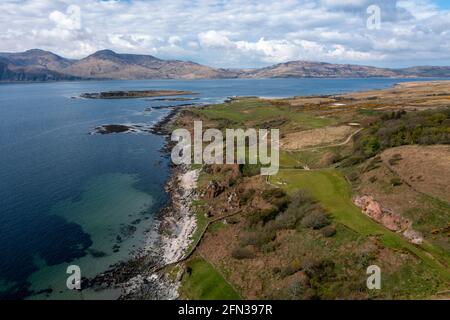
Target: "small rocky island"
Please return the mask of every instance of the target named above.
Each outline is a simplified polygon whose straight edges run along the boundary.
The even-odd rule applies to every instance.
[[[141,98],[157,97],[166,96],[192,95],[195,94],[191,91],[177,90],[144,90],[142,91],[113,91],[94,93],[85,93],[81,94],[81,98],[92,99],[120,99]]]
[[[126,133],[151,133],[153,128],[153,126],[152,125],[140,124],[110,124],[108,125],[104,125],[96,127],[90,134],[92,135],[99,134],[104,135],[117,133],[115,134]]]

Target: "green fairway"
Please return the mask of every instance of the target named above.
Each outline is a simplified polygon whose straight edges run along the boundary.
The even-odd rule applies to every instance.
[[[320,160],[324,153],[329,152],[333,152],[333,148],[323,148],[318,150],[312,150],[292,151],[280,150],[280,167],[285,169],[298,168],[302,168],[305,166],[312,168],[317,168],[320,164]]]
[[[240,298],[239,294],[234,290],[232,286],[228,284],[222,276],[215,270],[213,266],[203,259],[199,257],[195,257],[186,263],[187,270],[189,270],[183,279],[180,291],[183,297],[192,300],[239,300]]]
[[[307,191],[322,204],[323,207],[329,211],[332,216],[336,221],[345,225],[363,236],[376,235],[386,247],[402,250],[406,250],[419,257],[426,263],[448,279],[450,279],[450,270],[445,266],[449,265],[449,261],[448,256],[435,255],[437,251],[428,242],[419,247],[412,245],[399,235],[390,231],[361,213],[361,210],[352,203],[350,186],[340,172],[333,169],[329,169],[313,171],[308,171],[292,169],[288,169],[279,171],[278,175],[271,177],[270,182],[276,185],[282,185],[287,192],[294,192],[295,190],[302,189]]]
[[[288,105],[282,106],[274,105],[269,101],[258,99],[243,99],[245,100],[229,103],[221,104],[199,109],[194,109],[193,112],[204,116],[209,119],[216,120],[228,120],[237,125],[242,125],[263,124],[266,122],[279,121],[280,126],[289,126],[290,128],[305,129],[319,128],[335,124],[336,120],[332,118],[319,117],[311,112],[301,112],[295,111]]]

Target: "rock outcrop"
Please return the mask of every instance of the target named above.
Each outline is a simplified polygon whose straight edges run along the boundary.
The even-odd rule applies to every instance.
[[[394,232],[400,233],[410,242],[414,244],[421,244],[423,241],[423,237],[421,233],[412,229],[412,222],[398,214],[391,211],[391,210],[384,208],[371,196],[363,195],[365,196],[360,196],[354,197],[353,201],[355,205],[362,209],[363,213],[375,221],[381,224],[388,229]]]

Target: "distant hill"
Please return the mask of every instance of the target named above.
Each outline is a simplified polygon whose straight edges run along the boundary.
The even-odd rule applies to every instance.
[[[59,70],[64,73],[84,77],[103,79],[122,79],[126,80],[133,79],[189,79],[212,78],[220,78],[229,76],[226,72],[192,62],[188,62],[173,60],[162,60],[152,56],[146,55],[118,54],[110,50],[104,50],[95,53],[70,65],[66,68]]]
[[[15,53],[0,53],[0,81],[4,82],[17,81],[50,81],[73,80],[110,79],[130,80],[135,79],[206,79],[229,78],[353,78],[380,77],[450,77],[450,67],[441,67],[425,66],[400,69],[391,69],[357,65],[302,61],[292,61],[258,69],[218,69],[188,61],[172,60],[163,60],[150,55],[120,54],[110,50],[99,51],[85,58],[78,60],[67,59],[48,51],[33,49],[25,52]]]
[[[450,67],[444,66],[420,66],[416,67],[406,68],[398,70],[400,73],[406,76],[411,75],[420,75],[424,77],[450,77]]]
[[[253,78],[308,78],[336,78],[389,77],[396,77],[400,75],[397,72],[392,70],[366,66],[343,64],[334,64],[319,62],[297,61],[292,61],[248,72],[245,76]]]
[[[73,60],[66,59],[47,51],[37,49],[33,49],[22,53],[0,53],[0,81],[50,81],[73,80],[79,80],[84,79],[73,75],[59,71],[73,64]]]

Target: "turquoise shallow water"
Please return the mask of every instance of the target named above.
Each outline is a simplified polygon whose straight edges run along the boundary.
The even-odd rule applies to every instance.
[[[32,298],[81,299],[78,295],[66,289],[66,267],[70,264],[80,265],[83,276],[92,276],[107,269],[110,265],[125,259],[142,245],[144,230],[151,228],[153,215],[168,200],[163,188],[168,176],[168,159],[159,152],[164,143],[163,137],[148,134],[118,135],[88,135],[97,125],[129,123],[154,123],[169,112],[163,108],[146,114],[143,110],[150,106],[178,104],[174,102],[148,101],[144,99],[128,100],[88,100],[71,98],[85,92],[94,92],[110,90],[177,89],[198,92],[198,103],[214,103],[234,95],[255,95],[269,97],[283,97],[296,95],[337,93],[347,91],[383,88],[404,80],[392,79],[282,79],[240,80],[153,81],[118,81],[26,84],[0,84],[0,298]]]

